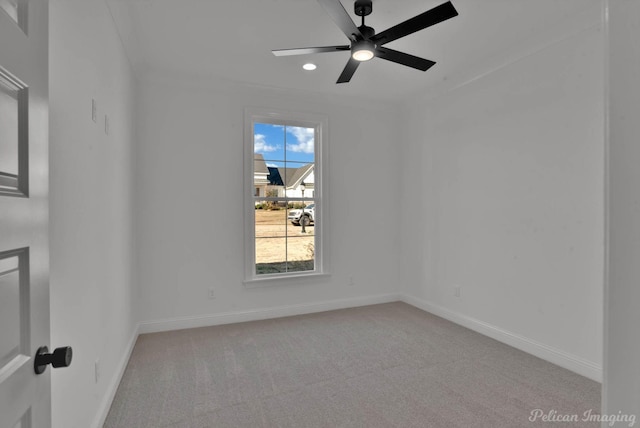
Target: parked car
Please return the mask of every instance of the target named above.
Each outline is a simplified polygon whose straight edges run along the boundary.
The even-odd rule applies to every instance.
[[[302,209],[293,209],[289,211],[288,216],[288,220],[290,220],[293,225],[300,226],[302,220],[306,220],[306,225],[314,224],[315,210],[315,204],[311,204]]]

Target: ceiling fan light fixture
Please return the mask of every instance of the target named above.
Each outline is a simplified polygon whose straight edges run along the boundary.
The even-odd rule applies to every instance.
[[[352,55],[353,59],[361,62],[371,60],[375,55],[375,45],[372,41],[365,40],[354,42],[352,49]]]
[[[354,7],[355,14],[361,18],[361,25],[357,26],[342,4],[341,0],[317,0],[324,9],[348,39],[350,44],[344,45],[271,50],[275,56],[303,55],[330,52],[341,52],[350,51],[351,56],[335,84],[348,83],[359,66],[360,62],[369,61],[375,57],[422,71],[428,70],[436,62],[387,48],[384,45],[452,18],[458,16],[457,11],[450,0],[378,33],[371,27],[365,25],[365,17],[372,13],[373,7],[373,0],[355,0]]]

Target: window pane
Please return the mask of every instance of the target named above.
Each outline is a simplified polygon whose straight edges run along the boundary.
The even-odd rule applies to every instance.
[[[287,126],[285,129],[286,131],[286,146],[285,161],[295,161],[305,163],[314,163],[315,144],[314,137],[315,132],[314,128],[308,128]]]
[[[285,127],[281,125],[268,124],[262,123],[254,123],[254,153],[262,155],[265,161],[269,162],[285,160]]]
[[[257,152],[254,156],[254,196],[259,197],[266,197],[266,189],[269,185],[269,171],[267,167],[262,154],[257,154]]]
[[[285,192],[287,198],[310,198],[314,197],[315,171],[315,163],[287,162],[286,163],[284,168],[279,168],[281,177],[283,175],[283,180]]]
[[[311,236],[291,238],[288,241],[288,272],[292,272],[313,271],[315,268],[315,244],[314,237],[310,235]]]
[[[315,270],[315,203],[307,201],[295,201],[289,203],[288,218],[289,222],[287,236],[287,257],[288,263],[287,267],[289,272]]]
[[[256,275],[264,274],[286,272],[286,260],[287,210],[281,207],[279,203],[271,201],[264,201],[261,209],[255,209],[255,243]]]

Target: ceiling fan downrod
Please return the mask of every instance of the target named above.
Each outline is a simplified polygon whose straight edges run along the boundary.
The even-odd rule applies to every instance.
[[[354,4],[354,11],[356,15],[361,17],[361,26],[366,28],[365,21],[365,16],[372,14],[372,0],[357,0]]]

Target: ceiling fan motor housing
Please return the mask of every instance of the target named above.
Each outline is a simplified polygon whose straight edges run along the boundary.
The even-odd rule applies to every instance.
[[[375,32],[374,28],[367,26],[363,25],[359,27],[358,27],[364,39],[367,40],[374,36]]]
[[[354,10],[356,15],[359,16],[367,16],[372,13],[372,0],[356,0],[354,6]]]

